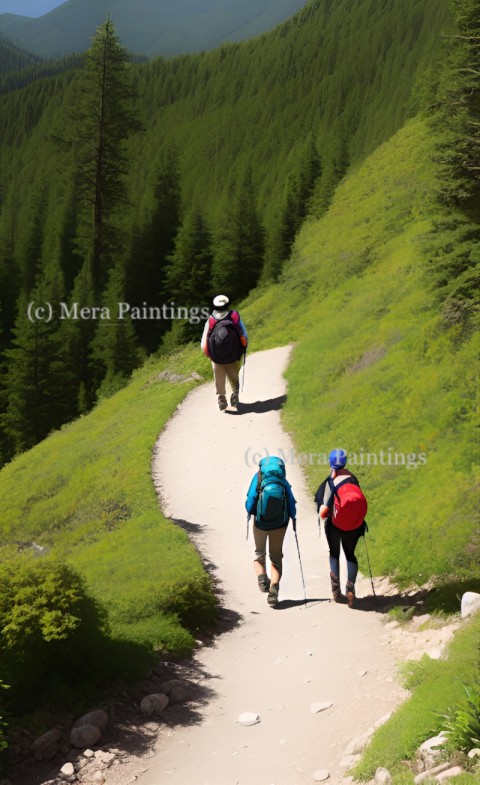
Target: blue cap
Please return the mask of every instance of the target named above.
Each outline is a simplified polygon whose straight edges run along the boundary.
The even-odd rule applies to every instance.
[[[347,461],[347,455],[345,451],[341,449],[335,449],[330,452],[329,457],[329,463],[331,468],[336,470],[342,468],[346,465]]]

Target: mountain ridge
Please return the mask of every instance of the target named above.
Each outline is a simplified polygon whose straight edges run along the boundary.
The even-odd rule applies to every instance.
[[[284,21],[307,4],[307,0],[247,0],[243,3],[236,0],[206,0],[201,8],[190,0],[180,0],[175,4],[162,0],[141,0],[133,4],[128,0],[112,0],[104,5],[88,0],[70,0],[37,19],[9,13],[0,14],[0,33],[9,37],[17,44],[43,57],[59,57],[87,49],[96,29],[109,12],[114,20],[118,34],[124,45],[132,51],[150,56],[168,56],[212,49],[226,41],[239,41],[263,33]]]

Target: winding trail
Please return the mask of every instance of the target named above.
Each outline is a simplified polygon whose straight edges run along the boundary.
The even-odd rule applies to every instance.
[[[285,542],[284,572],[278,609],[271,609],[257,587],[253,569],[253,537],[247,542],[244,503],[248,485],[254,472],[253,455],[263,450],[288,455],[293,448],[288,435],[281,429],[279,411],[286,388],[283,374],[289,359],[289,347],[249,355],[241,412],[219,413],[212,384],[204,384],[189,394],[159,438],[153,469],[154,479],[166,516],[189,523],[193,539],[220,585],[223,606],[240,615],[239,624],[217,637],[214,645],[198,650],[195,660],[213,697],[199,708],[200,721],[192,725],[173,728],[159,737],[147,772],[137,779],[141,785],[303,785],[312,782],[314,772],[328,769],[331,785],[341,783],[347,771],[340,763],[349,740],[363,732],[399,704],[405,694],[395,679],[395,655],[386,638],[381,616],[366,602],[359,611],[331,602],[326,544],[324,536],[319,539],[314,502],[306,490],[299,464],[291,463],[286,468],[298,505],[298,535],[308,598],[306,609],[294,535],[290,525]],[[260,714],[261,723],[243,728],[236,720],[246,710]],[[370,594],[370,582],[360,577],[357,585],[360,598]],[[319,713],[311,713],[311,703],[330,702],[334,705]],[[319,483],[325,474],[325,467],[319,467]],[[312,444],[312,452],[323,452],[323,448]]]

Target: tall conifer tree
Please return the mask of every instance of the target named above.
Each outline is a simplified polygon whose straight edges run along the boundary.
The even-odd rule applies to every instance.
[[[115,219],[115,208],[124,202],[126,196],[124,177],[128,169],[124,143],[132,131],[138,127],[134,114],[134,96],[129,71],[129,59],[127,50],[120,45],[112,20],[108,15],[106,20],[98,29],[86,58],[86,62],[80,79],[78,101],[75,107],[75,144],[77,179],[77,189],[82,202],[76,242],[79,253],[90,269],[95,292],[99,294],[106,284],[108,272],[121,245],[119,224]]]

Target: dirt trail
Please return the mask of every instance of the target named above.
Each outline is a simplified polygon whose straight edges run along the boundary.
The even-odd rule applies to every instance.
[[[160,734],[146,773],[138,778],[139,785],[189,785],[298,785],[312,782],[314,771],[329,770],[331,783],[341,783],[346,768],[339,764],[349,741],[366,730],[400,702],[404,694],[395,678],[394,648],[388,645],[382,614],[372,612],[370,602],[356,610],[331,602],[325,537],[319,538],[314,502],[306,491],[299,465],[291,462],[286,468],[298,505],[298,535],[307,590],[308,608],[305,604],[295,540],[290,526],[285,541],[284,575],[277,609],[268,608],[265,595],[258,590],[253,570],[253,540],[246,541],[245,494],[255,469],[254,454],[266,449],[274,455],[281,448],[287,456],[293,448],[290,439],[281,429],[279,411],[286,391],[283,376],[290,352],[286,347],[249,356],[241,412],[219,413],[212,384],[200,386],[187,397],[159,439],[153,476],[167,516],[187,522],[196,543],[220,583],[224,606],[240,615],[239,624],[217,638],[215,645],[198,650],[196,658],[203,685],[213,694],[210,700],[198,708],[200,720],[193,725],[174,728]],[[261,722],[249,728],[237,723],[242,712],[258,712]],[[370,581],[360,578],[357,585],[360,597],[371,594]],[[312,703],[332,702],[331,708],[312,714]],[[312,453],[335,446],[312,445]],[[319,467],[319,482],[326,470]]]

